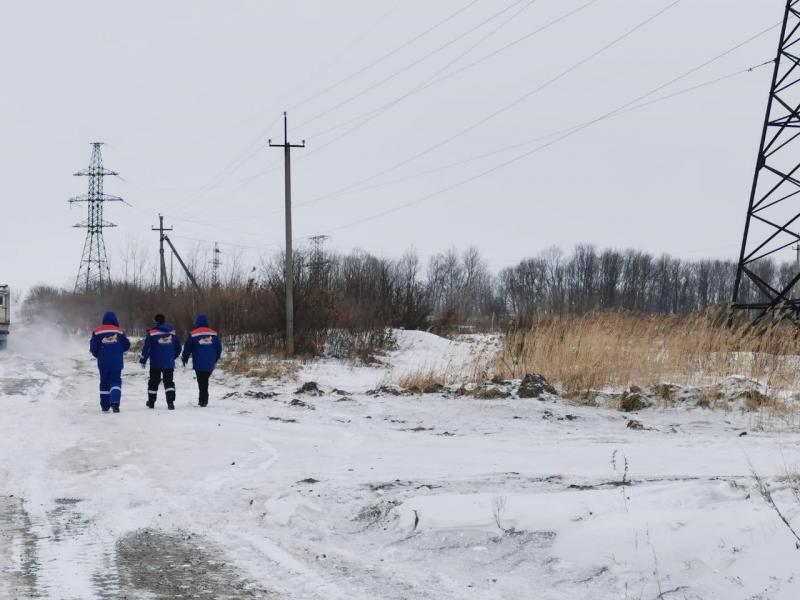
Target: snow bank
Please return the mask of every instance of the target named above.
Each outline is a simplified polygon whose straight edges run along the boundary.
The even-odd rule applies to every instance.
[[[387,361],[392,367],[391,376],[396,377],[419,372],[448,373],[457,374],[467,369],[482,356],[488,356],[496,346],[497,340],[491,336],[482,336],[450,340],[428,332],[399,330],[396,332],[397,342],[397,349],[387,354]]]

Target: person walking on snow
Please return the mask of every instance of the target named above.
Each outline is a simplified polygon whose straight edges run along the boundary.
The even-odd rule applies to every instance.
[[[199,313],[196,320],[196,328],[192,330],[186,341],[182,355],[183,366],[185,367],[191,355],[192,361],[192,367],[195,372],[199,390],[199,407],[205,407],[208,403],[208,393],[209,379],[222,352],[222,345],[216,330],[210,328],[207,316]]]
[[[123,355],[130,349],[130,343],[123,329],[120,327],[115,313],[109,311],[104,314],[101,325],[94,329],[90,343],[90,352],[97,360],[97,364],[100,375],[100,404],[103,412],[108,412],[110,408],[115,413],[119,413],[122,389],[121,374],[123,367]]]
[[[154,318],[154,326],[147,333],[141,355],[140,362],[143,368],[150,359],[150,374],[148,384],[148,399],[146,403],[147,408],[153,409],[157,398],[158,388],[162,378],[166,395],[167,406],[169,410],[174,410],[175,391],[174,376],[175,359],[181,354],[181,342],[173,327],[165,322],[165,317],[158,313]]]

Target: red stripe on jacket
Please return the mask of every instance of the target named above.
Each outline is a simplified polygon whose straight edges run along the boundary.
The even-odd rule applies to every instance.
[[[123,334],[125,333],[123,329],[117,326],[109,325],[103,325],[96,327],[92,332],[96,334],[103,333],[118,333]]]
[[[200,327],[192,330],[190,334],[193,338],[195,336],[208,335],[219,335],[216,331],[208,327]]]

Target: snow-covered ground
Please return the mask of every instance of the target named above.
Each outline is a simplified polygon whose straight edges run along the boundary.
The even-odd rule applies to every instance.
[[[476,599],[795,599],[800,597],[800,553],[789,530],[758,492],[749,465],[767,479],[784,514],[800,523],[800,502],[779,477],[800,461],[797,432],[754,428],[758,417],[694,408],[647,410],[634,415],[644,430],[628,429],[629,415],[610,410],[572,406],[556,398],[479,400],[470,397],[369,395],[365,393],[405,371],[466,362],[482,347],[480,341],[453,343],[419,332],[402,333],[385,367],[357,367],[326,359],[302,365],[298,382],[256,381],[216,373],[209,408],[197,408],[191,371],[177,370],[178,410],[168,412],[161,396],[154,412],[144,407],[146,374],[131,362],[125,373],[122,414],[101,414],[97,400],[95,371],[84,341],[19,331],[0,361],[0,598],[107,598]],[[323,394],[295,394],[301,383],[314,380]]]

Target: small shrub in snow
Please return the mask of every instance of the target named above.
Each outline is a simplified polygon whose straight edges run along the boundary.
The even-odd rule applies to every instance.
[[[511,393],[509,390],[499,387],[483,385],[476,388],[470,394],[477,399],[484,400],[505,399],[511,397]]]
[[[535,373],[527,373],[521,383],[516,394],[521,398],[538,398],[545,394],[556,395],[557,393],[555,389],[547,380],[543,375]]]
[[[425,370],[405,374],[398,378],[397,383],[399,388],[409,393],[417,394],[426,393],[441,393],[445,388],[445,374],[432,370]]]
[[[304,394],[316,396],[321,396],[323,393],[321,389],[319,388],[317,383],[313,381],[309,381],[304,383],[301,387],[296,390],[295,394]]]
[[[384,395],[397,396],[406,395],[409,393],[407,391],[396,385],[382,385],[377,388],[367,391],[365,395],[372,396],[379,396]]]
[[[645,398],[640,388],[633,386],[624,392],[620,401],[620,410],[626,412],[634,412],[645,409],[651,406],[651,405]]]

